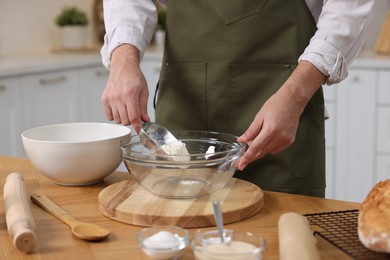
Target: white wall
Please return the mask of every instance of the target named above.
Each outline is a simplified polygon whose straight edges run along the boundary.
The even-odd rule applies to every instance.
[[[93,22],[92,17],[94,0],[0,0],[0,54],[9,53],[21,53],[49,51],[53,48],[58,47],[58,29],[54,22],[55,18],[64,6],[76,6],[85,11],[90,19],[87,32],[88,40],[88,45],[92,45],[97,40],[93,28]]]
[[[54,25],[54,20],[56,16],[64,6],[75,5],[87,12],[91,21],[88,27],[88,44],[93,45],[96,41],[96,36],[93,29],[92,12],[94,0],[0,0],[0,54],[9,53],[21,53],[48,51],[58,46],[58,28]],[[374,46],[384,20],[386,13],[390,8],[390,0],[376,0],[375,8],[375,14],[366,40],[365,48],[372,49]]]

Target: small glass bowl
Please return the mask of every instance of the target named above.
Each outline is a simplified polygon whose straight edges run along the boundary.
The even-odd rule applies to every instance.
[[[194,238],[190,241],[190,245],[195,258],[195,260],[258,260],[262,259],[262,252],[266,246],[266,240],[261,236],[257,236],[249,232],[242,232],[224,229],[224,243],[222,243],[218,230],[208,230],[206,231],[200,230],[196,232]]]
[[[139,245],[145,254],[149,256],[152,259],[160,260],[171,259],[178,259],[182,254],[188,243],[189,238],[188,231],[182,228],[175,226],[154,226],[152,227],[144,228],[137,233],[137,240]]]
[[[141,141],[139,135],[133,135],[120,141],[120,148],[124,163],[130,174],[137,182],[137,183],[148,191],[160,197],[172,199],[193,199],[208,195],[224,187],[231,179],[236,169],[236,162],[244,153],[246,148],[246,144],[238,143],[234,135],[216,132],[198,131],[172,131],[172,134],[179,140],[185,144],[189,154],[165,155],[157,154],[144,146]]]

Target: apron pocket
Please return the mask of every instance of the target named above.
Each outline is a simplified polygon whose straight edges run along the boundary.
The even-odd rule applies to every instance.
[[[215,11],[225,24],[230,24],[254,15],[260,13],[263,8],[268,0],[208,0],[209,3]]]
[[[230,120],[230,124],[234,129],[233,133],[240,135],[247,129],[262,106],[282,85],[292,73],[292,64],[251,64],[231,64],[229,67],[229,95],[231,98],[230,104],[228,110],[231,117]]]
[[[206,63],[167,63],[165,68],[162,72],[159,85],[158,96],[156,106],[156,121],[173,130],[186,130],[191,129],[195,130],[204,128],[206,123],[205,89],[206,79]]]

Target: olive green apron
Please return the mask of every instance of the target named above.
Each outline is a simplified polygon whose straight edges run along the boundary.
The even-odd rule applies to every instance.
[[[316,28],[315,22],[304,0],[168,0],[166,41],[156,107],[156,121],[173,130],[199,130],[218,131],[240,135],[247,129],[257,113],[267,99],[277,91],[290,75],[297,64],[297,59],[303,52]],[[260,186],[262,189],[318,196],[324,196],[325,186],[325,151],[324,128],[324,111],[322,89],[320,88],[310,101],[302,114],[294,144],[278,155],[269,155],[252,163],[242,172],[236,172],[235,177],[247,180]]]

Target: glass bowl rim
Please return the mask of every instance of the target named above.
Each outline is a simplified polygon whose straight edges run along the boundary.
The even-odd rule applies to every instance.
[[[122,138],[119,142],[119,146],[121,154],[123,158],[128,159],[135,161],[142,160],[140,161],[154,163],[154,162],[173,164],[186,164],[190,163],[192,164],[208,162],[213,162],[227,159],[222,155],[228,155],[233,152],[242,150],[243,153],[248,145],[245,143],[240,143],[236,141],[229,143],[235,146],[235,147],[227,150],[218,152],[210,153],[210,159],[199,160],[181,161],[177,161],[167,160],[168,156],[169,158],[176,157],[178,158],[183,157],[197,158],[195,157],[204,157],[205,153],[194,153],[187,155],[188,154],[170,155],[158,155],[156,159],[155,160],[147,159],[142,158],[142,156],[147,156],[155,153],[151,151],[144,152],[134,151],[131,152],[136,156],[130,156],[126,155],[126,150],[129,145],[133,145],[140,144],[141,141],[130,143],[129,140],[139,137],[138,133]],[[238,136],[232,134],[220,132],[213,131],[193,130],[179,130],[177,131],[171,131],[175,136],[178,134],[197,134],[206,135],[203,137],[207,138],[206,134],[207,135],[223,135],[227,136],[236,140]],[[180,140],[194,139],[191,135],[184,138],[177,138]],[[204,139],[207,140],[220,142],[224,142],[214,138],[210,139]],[[217,156],[217,158],[213,158],[211,157]],[[157,158],[161,158],[160,160]]]

